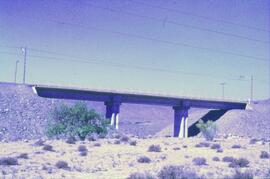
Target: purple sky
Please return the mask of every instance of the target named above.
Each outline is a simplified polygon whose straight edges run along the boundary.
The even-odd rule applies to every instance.
[[[270,0],[147,0],[99,0],[93,1],[61,0],[0,0],[0,81],[14,82],[14,72],[16,60],[20,60],[18,68],[18,81],[22,82],[23,62],[23,56],[20,49],[15,47],[27,46],[28,50],[27,63],[27,83],[32,83],[66,85],[106,89],[141,91],[182,95],[212,97],[221,97],[221,87],[220,83],[225,82],[225,97],[235,99],[247,99],[250,95],[250,76],[254,75],[254,98],[259,99],[268,98],[269,64],[269,14]]]

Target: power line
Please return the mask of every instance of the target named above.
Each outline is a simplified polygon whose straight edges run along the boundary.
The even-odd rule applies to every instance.
[[[269,29],[265,29],[251,26],[237,23],[221,19],[218,19],[206,16],[194,14],[194,13],[183,11],[176,9],[169,8],[157,5],[150,4],[143,2],[135,0],[128,0],[131,2],[145,6],[154,8],[161,9],[167,11],[173,12],[195,17],[208,20],[231,25],[238,26],[244,28],[246,28],[258,31],[263,31],[268,33],[270,32]]]
[[[73,27],[87,29],[98,31],[108,32],[111,33],[123,36],[151,41],[158,42],[163,44],[167,44],[175,46],[187,47],[189,48],[203,50],[209,51],[221,54],[225,54],[229,55],[242,57],[254,60],[264,61],[268,61],[269,60],[265,58],[252,56],[230,51],[215,49],[206,47],[196,46],[185,43],[178,42],[160,39],[152,37],[148,37],[137,34],[128,33],[119,31],[105,29],[103,28],[93,26],[85,25],[77,23],[73,23],[55,20],[42,18],[32,18],[21,15],[19,16],[22,17],[29,19],[42,21],[46,21],[58,24],[71,26]]]
[[[214,75],[202,73],[186,72],[187,71],[174,70],[163,68],[159,68],[147,67],[143,66],[126,64],[120,63],[116,63],[100,61],[96,59],[82,60],[65,59],[57,57],[42,56],[36,55],[28,55],[28,57],[41,58],[39,59],[58,61],[66,61],[78,63],[86,63],[100,65],[111,66],[109,67],[127,68],[140,70],[155,71],[167,73],[180,74],[192,76],[209,77],[216,79],[222,78],[235,81],[250,81],[248,80],[233,78],[229,78],[227,77]]]
[[[252,38],[236,34],[220,31],[202,27],[199,26],[186,24],[177,22],[178,21],[166,20],[166,23],[171,24],[178,26],[181,26],[186,28],[195,29],[197,30],[209,32],[231,37],[253,41],[260,43],[266,44],[270,43],[269,41],[266,41]],[[107,11],[109,11],[115,13],[125,14],[131,16],[142,18],[150,19],[151,20],[160,22],[164,23],[164,19],[144,15],[126,11],[113,9],[104,7],[98,6],[92,4],[86,3],[89,4],[92,8],[101,9]]]
[[[31,55],[27,55],[28,59],[28,60],[32,61],[32,59],[28,57],[43,59],[42,61],[60,61],[78,63],[92,64],[99,65],[103,65],[111,67],[124,68],[134,69],[139,70],[156,71],[166,73],[177,74],[181,74],[191,76],[207,77],[215,79],[220,79],[220,78],[229,80],[234,81],[238,81],[249,82],[250,80],[243,79],[239,78],[233,78],[209,74],[201,73],[190,72],[178,70],[174,70],[163,68],[156,68],[143,66],[126,64],[120,63],[111,62],[103,60],[104,61],[98,60],[100,59],[88,58],[78,57],[74,56],[66,55],[62,53],[55,52],[51,52],[46,50],[42,50],[33,48],[26,48],[29,50],[34,50],[34,51],[47,53],[49,54],[60,55],[68,58],[62,58],[49,56]],[[7,52],[1,52],[0,50],[0,54],[1,53],[12,55],[17,55],[19,54]],[[75,58],[76,60],[73,59]],[[80,60],[77,59],[82,59]]]

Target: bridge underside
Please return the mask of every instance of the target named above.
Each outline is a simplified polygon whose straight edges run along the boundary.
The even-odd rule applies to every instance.
[[[63,99],[82,100],[95,101],[104,102],[106,109],[106,118],[111,119],[111,125],[114,125],[117,130],[119,127],[119,119],[120,107],[122,103],[144,104],[153,105],[160,105],[171,106],[174,111],[174,126],[173,137],[188,137],[188,111],[191,107],[202,108],[208,108],[225,110],[236,109],[245,109],[246,103],[241,102],[223,101],[217,100],[197,99],[193,98],[173,97],[162,96],[142,94],[134,94],[118,92],[102,91],[91,90],[71,89],[55,87],[39,86],[34,86],[33,89],[40,97],[53,98]]]

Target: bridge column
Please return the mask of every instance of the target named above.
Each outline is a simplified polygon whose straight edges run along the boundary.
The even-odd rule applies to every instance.
[[[188,137],[188,122],[187,124],[188,118],[188,113],[189,107],[183,106],[175,106],[173,107],[174,111],[174,129],[173,136],[181,138]]]
[[[111,123],[110,123],[117,131],[119,128],[119,119],[120,107],[121,103],[119,102],[112,101],[108,102],[105,102],[106,108],[106,117],[107,119],[111,119]]]

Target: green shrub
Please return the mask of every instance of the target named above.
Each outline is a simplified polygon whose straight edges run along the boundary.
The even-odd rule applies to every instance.
[[[215,123],[214,125],[214,122],[210,120],[209,119],[206,123],[202,122],[204,121],[200,119],[198,123],[197,125],[196,123],[196,128],[197,126],[200,130],[202,134],[205,138],[207,140],[212,141],[217,134],[217,127]]]
[[[107,127],[109,123],[109,121],[104,118],[100,115],[94,110],[92,109],[88,109],[86,103],[81,102],[77,102],[74,106],[70,107],[64,104],[61,104],[61,105],[54,108],[51,113],[52,121],[48,126],[46,132],[48,137],[63,136],[67,137],[70,136],[78,136],[79,138],[84,140],[87,135],[95,133],[100,134],[107,134]]]

